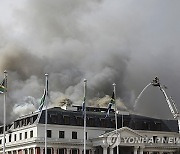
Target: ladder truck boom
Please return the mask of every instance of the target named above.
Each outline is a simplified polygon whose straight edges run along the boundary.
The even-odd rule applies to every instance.
[[[164,91],[164,86],[161,85],[159,81],[159,79],[160,78],[156,77],[155,78],[151,83],[153,86],[158,87],[159,87],[161,91],[162,91],[167,103],[170,110],[174,118],[177,119],[178,123],[178,124],[179,134],[180,132],[180,115],[177,108],[175,103],[173,99],[171,97],[169,98],[165,90]]]

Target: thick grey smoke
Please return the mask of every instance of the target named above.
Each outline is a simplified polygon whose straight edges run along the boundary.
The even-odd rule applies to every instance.
[[[67,101],[67,98],[76,104],[81,104],[83,95],[83,80],[85,77],[88,81],[88,95],[89,105],[99,106],[93,103],[93,101],[102,106],[107,103],[108,95],[111,96],[113,88],[111,83],[116,82],[117,97],[119,100],[120,108],[129,108],[131,111],[136,98],[143,88],[156,76],[160,77],[162,84],[165,84],[170,88],[166,91],[176,100],[179,109],[180,107],[179,101],[180,97],[178,92],[180,88],[179,80],[180,74],[177,70],[179,63],[178,57],[180,34],[179,28],[180,21],[178,20],[180,1],[156,0],[148,1],[116,0],[112,1],[104,0],[95,0],[91,1],[77,0],[56,0],[50,1],[46,0],[21,1],[18,3],[7,1],[2,2],[1,10],[4,11],[4,15],[0,14],[0,32],[2,32],[0,38],[0,63],[1,77],[5,68],[8,70],[8,83],[9,89],[7,105],[9,110],[8,115],[10,121],[12,115],[25,113],[33,111],[39,107],[37,103],[42,95],[44,86],[44,74],[49,72],[49,85],[51,101],[58,103],[62,100]],[[161,92],[157,88],[151,87],[147,89],[138,102],[136,111],[145,115],[167,118],[171,117],[169,110]],[[3,99],[0,95],[1,103],[3,105]],[[8,13],[7,8],[10,10]]]

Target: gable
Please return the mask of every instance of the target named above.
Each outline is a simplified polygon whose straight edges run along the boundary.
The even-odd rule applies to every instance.
[[[107,144],[112,147],[115,147],[117,145],[127,144],[132,146],[133,143],[133,145],[139,142],[139,144],[142,137],[142,135],[141,135],[135,131],[129,128],[125,127],[118,129],[116,134],[116,131],[108,132],[110,133],[105,134],[106,136]],[[131,143],[131,144],[128,143],[132,142]]]

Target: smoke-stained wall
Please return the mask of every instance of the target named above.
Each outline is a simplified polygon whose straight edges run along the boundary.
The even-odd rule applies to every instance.
[[[87,96],[89,105],[102,106],[106,106],[112,94],[112,82],[116,83],[116,88],[119,108],[133,110],[134,101],[141,91],[156,75],[160,77],[161,81],[169,87],[168,92],[177,102],[178,108],[180,105],[178,101],[180,97],[178,92],[180,88],[179,79],[180,73],[178,72],[179,60],[179,29],[180,23],[178,19],[180,1],[175,1],[171,2],[167,0],[156,1],[156,0],[149,1],[113,0],[115,1],[101,0],[86,1],[82,0],[57,0],[49,1],[47,0],[14,2],[8,1],[2,1],[0,8],[2,12],[0,16],[0,67],[2,79],[4,69],[8,70],[8,98],[7,102],[8,116],[8,120],[11,121],[12,117],[34,111],[38,108],[38,102],[43,93],[44,83],[44,74],[49,72],[49,85],[51,100],[51,104],[57,104],[66,98],[70,99],[75,104],[81,104],[83,95],[83,80],[85,77],[88,81],[88,92]],[[150,87],[145,92],[136,107],[136,111],[146,115],[167,118],[171,117],[168,107],[162,94],[157,88]],[[0,95],[0,104],[3,105],[3,97]],[[1,112],[1,121],[3,116],[3,112]]]

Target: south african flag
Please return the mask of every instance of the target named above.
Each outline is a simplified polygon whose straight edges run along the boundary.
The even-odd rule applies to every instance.
[[[6,91],[5,82],[6,81],[5,78],[4,78],[0,85],[0,94],[2,94]]]

